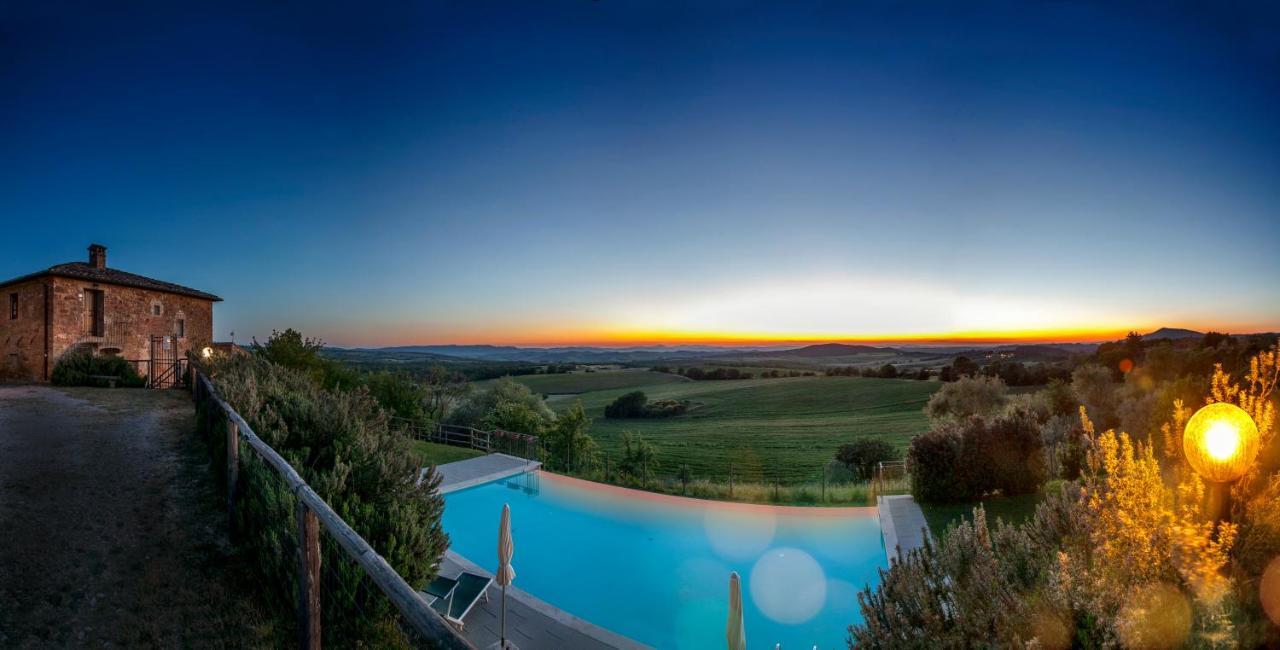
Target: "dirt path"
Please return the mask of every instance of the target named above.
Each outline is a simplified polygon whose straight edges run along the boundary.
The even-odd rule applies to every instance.
[[[189,398],[181,392],[134,389],[58,389],[41,386],[0,386],[0,647],[237,647],[271,645],[271,631],[254,612],[253,598],[236,574],[222,514],[201,444],[194,437],[194,418]]]

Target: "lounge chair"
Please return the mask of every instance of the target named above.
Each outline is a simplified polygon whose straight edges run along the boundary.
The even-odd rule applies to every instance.
[[[481,596],[488,602],[487,589],[493,582],[493,578],[463,571],[457,578],[437,576],[421,593],[431,607],[461,630],[464,626],[464,620]]]

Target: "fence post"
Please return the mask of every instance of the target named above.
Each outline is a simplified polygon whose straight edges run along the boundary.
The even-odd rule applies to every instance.
[[[300,635],[300,646],[305,650],[319,650],[321,646],[320,595],[320,564],[319,525],[316,514],[299,498],[295,507],[298,529],[299,587],[298,616]]]
[[[226,438],[227,450],[226,469],[227,493],[228,530],[234,534],[235,524],[236,494],[238,478],[239,454],[239,435],[238,424],[228,417],[226,421]]]

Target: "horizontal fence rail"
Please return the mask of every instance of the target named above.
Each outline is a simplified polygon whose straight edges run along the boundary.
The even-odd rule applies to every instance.
[[[540,437],[530,434],[512,432],[499,429],[488,431],[460,425],[438,424],[421,425],[409,419],[394,417],[393,424],[408,431],[410,435],[416,439],[434,443],[473,449],[489,453],[498,452],[520,457],[526,460],[539,460],[540,449]]]
[[[297,500],[297,523],[299,531],[299,614],[302,633],[301,645],[306,648],[320,648],[319,529],[323,529],[364,572],[395,606],[411,628],[436,647],[451,650],[476,650],[474,646],[427,604],[417,592],[355,531],[314,491],[288,462],[258,436],[241,416],[219,396],[211,381],[192,365],[191,369],[193,397],[198,406],[204,399],[213,401],[226,418],[227,436],[228,510],[234,512],[236,479],[241,440],[282,478]]]

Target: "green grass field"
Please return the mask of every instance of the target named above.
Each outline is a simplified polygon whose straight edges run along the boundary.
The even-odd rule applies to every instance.
[[[573,394],[620,389],[633,389],[665,384],[687,383],[692,380],[672,374],[655,372],[643,369],[626,369],[594,372],[578,372],[544,375],[525,375],[513,377],[514,380],[527,386],[534,392],[546,395]]]
[[[816,482],[839,445],[861,437],[881,437],[903,450],[912,436],[927,429],[927,420],[922,410],[930,395],[939,388],[938,382],[837,377],[786,378],[668,383],[641,387],[650,399],[691,400],[693,407],[688,414],[676,418],[611,420],[603,417],[604,406],[635,387],[600,390],[550,402],[554,409],[565,410],[579,399],[593,419],[592,434],[611,458],[617,458],[624,430],[638,432],[658,447],[659,474],[673,475],[681,463],[688,464],[695,478],[726,480],[731,464],[737,481]]]
[[[414,453],[418,456],[419,462],[423,465],[438,465],[476,457],[484,453],[477,450],[461,447],[429,442],[421,440],[414,440],[411,444]]]
[[[971,521],[973,509],[980,504],[983,506],[989,527],[993,527],[998,518],[1012,524],[1022,524],[1033,516],[1037,507],[1047,494],[1061,489],[1062,481],[1049,481],[1037,493],[1007,497],[1001,496],[992,496],[979,501],[956,504],[919,504],[934,538],[941,538],[950,525],[959,523],[961,519]]]

